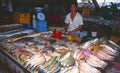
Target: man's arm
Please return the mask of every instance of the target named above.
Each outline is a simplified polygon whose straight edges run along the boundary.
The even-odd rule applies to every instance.
[[[65,32],[67,32],[68,26],[68,24],[64,24],[66,25],[64,26]]]
[[[82,25],[79,25],[78,27],[73,30],[68,32],[68,34],[71,34],[72,32],[76,32],[81,30],[82,29]]]
[[[78,27],[71,31],[73,32],[80,31],[82,29],[82,25],[79,25]]]

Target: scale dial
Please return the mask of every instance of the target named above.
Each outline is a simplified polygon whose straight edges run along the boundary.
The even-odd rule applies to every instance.
[[[37,19],[40,20],[45,20],[45,15],[42,13],[37,13]]]

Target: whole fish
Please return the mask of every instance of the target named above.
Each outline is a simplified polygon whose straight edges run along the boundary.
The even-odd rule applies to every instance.
[[[114,49],[108,45],[104,44],[99,46],[103,47],[101,48],[107,49],[113,53],[116,54],[117,52],[118,51]]]
[[[59,62],[55,65],[53,66],[55,67],[51,68],[50,72],[53,73],[54,73],[58,72],[61,68],[61,66]]]
[[[75,61],[72,54],[70,53],[72,52],[69,52],[65,53],[65,54],[61,56],[60,60],[59,60],[62,65],[65,66],[70,66],[75,64]]]
[[[89,55],[89,56],[86,61],[90,66],[97,67],[104,69],[107,65],[107,63],[101,60],[94,55]]]
[[[101,44],[108,44],[109,42],[108,43],[108,38],[104,36],[105,37],[101,37],[99,40]]]
[[[117,50],[116,52],[112,52],[112,51],[106,48],[101,46],[102,47],[101,51],[102,51],[109,55],[117,56],[118,52],[117,54]]]
[[[98,51],[97,51],[95,55],[100,59],[103,60],[112,61],[114,58],[114,56],[109,55],[104,52],[105,51],[100,50]]]
[[[38,72],[39,73],[45,73],[47,72],[43,69],[41,69],[40,67],[36,69]]]
[[[45,68],[53,62],[56,58],[57,57],[52,57],[52,58],[48,60],[48,61],[41,65],[44,69]]]
[[[77,62],[75,65],[66,71],[66,73],[80,73],[79,67],[77,66],[79,66]]]
[[[112,41],[111,40],[107,40],[109,41],[109,44],[108,45],[112,47],[114,49],[120,52],[120,46]]]
[[[58,62],[59,61],[55,60],[50,64],[48,64],[50,65],[46,67],[46,70],[50,71]]]
[[[79,64],[80,73],[101,73],[99,70],[91,66],[85,62],[83,62]]]
[[[98,38],[91,40],[84,43],[80,45],[80,48],[85,49],[87,49],[92,46],[96,43],[98,42]]]

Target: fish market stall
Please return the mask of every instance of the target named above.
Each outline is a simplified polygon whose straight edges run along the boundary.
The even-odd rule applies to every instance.
[[[108,69],[112,67],[112,63],[114,60],[118,55],[120,50],[120,46],[119,46],[113,42],[105,38],[96,38],[88,41],[84,43],[80,43],[80,39],[77,38],[72,36],[62,34],[59,32],[60,37],[56,36],[59,33],[56,31],[49,31],[45,32],[37,33],[32,30],[27,29],[22,29],[18,30],[17,28],[17,31],[13,30],[5,32],[1,32],[0,34],[1,36],[0,43],[0,50],[1,54],[3,53],[10,57],[13,60],[20,65],[20,69],[22,66],[23,70],[23,73],[102,73],[106,73]],[[19,71],[18,73],[22,73],[22,72]]]

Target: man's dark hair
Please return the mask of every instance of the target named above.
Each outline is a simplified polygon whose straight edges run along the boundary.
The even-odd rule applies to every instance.
[[[73,3],[76,7],[78,7],[78,3],[74,1],[73,0],[70,4],[70,7]]]

